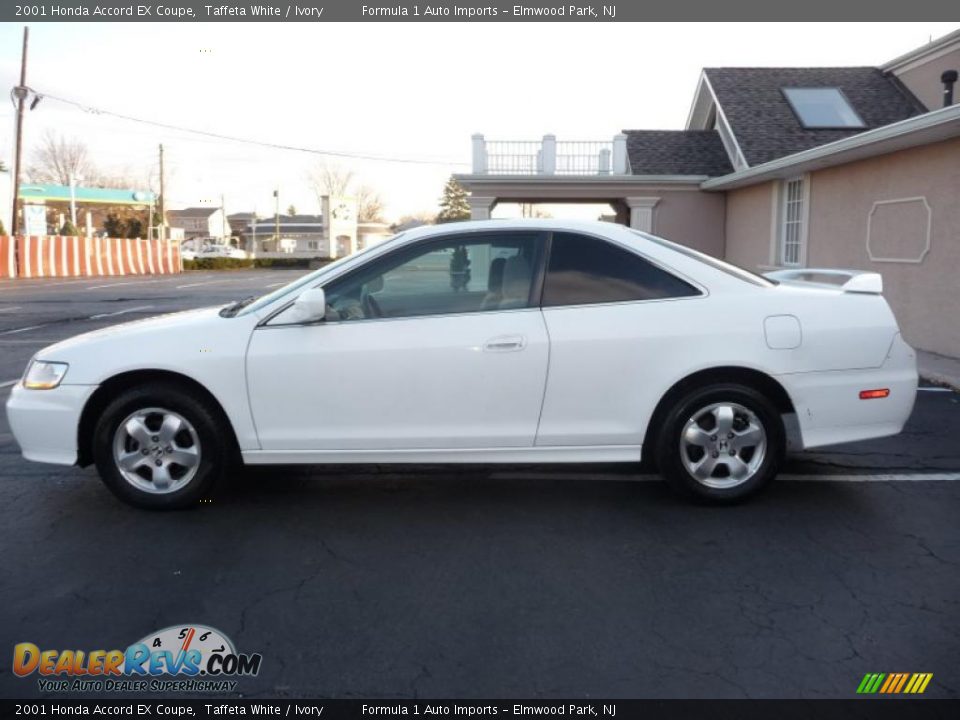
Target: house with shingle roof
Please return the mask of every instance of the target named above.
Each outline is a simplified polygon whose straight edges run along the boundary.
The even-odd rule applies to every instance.
[[[960,324],[952,317],[960,258],[960,87],[954,95],[960,64],[960,29],[878,67],[703,68],[694,94],[684,130],[623,130],[609,141],[565,142],[550,134],[537,141],[495,141],[476,134],[472,139],[472,172],[456,176],[469,192],[473,218],[486,218],[497,203],[610,203],[617,222],[666,237],[761,273],[785,267],[841,267],[878,271],[884,276],[885,293],[909,341],[918,348],[960,357]]]
[[[209,206],[208,207],[192,207],[176,210],[168,210],[166,214],[168,223],[172,228],[182,228],[183,236],[187,241],[212,238],[219,242],[227,242],[231,235],[231,227],[222,208]]]

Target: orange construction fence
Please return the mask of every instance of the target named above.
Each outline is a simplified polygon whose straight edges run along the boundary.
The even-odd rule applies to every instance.
[[[19,236],[15,239],[0,235],[0,277],[22,277],[27,278],[169,274],[181,272],[182,266],[178,241],[67,236]]]

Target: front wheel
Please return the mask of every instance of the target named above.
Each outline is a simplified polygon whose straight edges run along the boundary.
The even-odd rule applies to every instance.
[[[146,509],[178,509],[193,506],[206,499],[227,465],[229,457],[223,438],[227,436],[216,416],[206,404],[175,384],[156,383],[133,388],[122,393],[106,407],[94,431],[93,456],[102,480],[113,493],[129,504]]]
[[[718,384],[691,391],[679,400],[669,412],[659,433],[656,454],[661,473],[677,489],[700,500],[721,503],[739,500],[756,492],[776,475],[783,460],[785,444],[785,434],[782,419],[776,407],[764,396],[752,388],[737,384]]]

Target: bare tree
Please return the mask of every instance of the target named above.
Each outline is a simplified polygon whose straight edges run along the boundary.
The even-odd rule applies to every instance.
[[[142,188],[153,184],[148,181],[145,183],[141,181],[137,181],[129,172],[123,172],[114,174],[106,173],[101,173],[94,171],[92,177],[85,176],[85,185],[92,187],[115,189],[125,189]]]
[[[354,172],[339,165],[323,161],[317,165],[307,176],[317,198],[319,204],[323,196],[347,195],[354,182]]]
[[[31,182],[66,184],[70,184],[71,174],[74,178],[81,177],[89,180],[97,175],[86,145],[78,139],[59,136],[49,129],[44,135],[39,145],[33,151],[30,165],[27,169],[27,174]]]
[[[361,184],[356,191],[357,209],[359,222],[383,222],[384,202],[378,191],[374,188],[365,184]]]
[[[404,215],[398,220],[391,225],[391,230],[397,232],[425,225],[433,225],[436,221],[436,214],[426,211],[422,211],[416,213]]]

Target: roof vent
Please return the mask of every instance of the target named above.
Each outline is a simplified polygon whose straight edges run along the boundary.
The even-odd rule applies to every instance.
[[[954,101],[954,85],[958,79],[958,74],[957,70],[947,70],[942,73],[941,80],[944,86],[943,93],[943,107],[948,107],[952,105]]]

